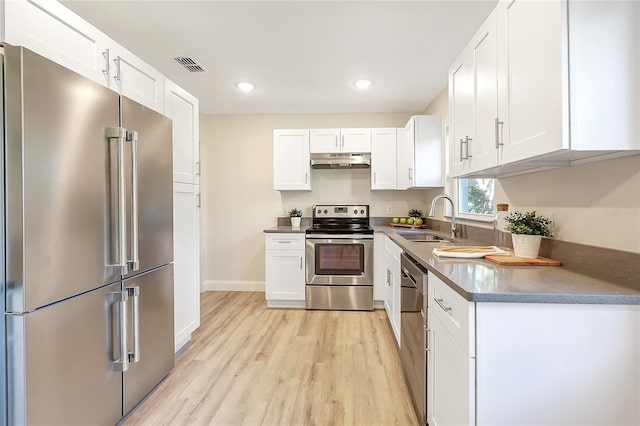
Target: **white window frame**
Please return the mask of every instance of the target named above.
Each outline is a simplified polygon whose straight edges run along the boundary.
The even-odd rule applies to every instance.
[[[450,181],[452,182],[454,197],[454,201],[456,208],[456,217],[468,220],[482,222],[493,222],[495,218],[495,212],[491,214],[482,214],[472,213],[460,212],[458,208],[459,204],[459,187],[458,178],[451,178]],[[448,212],[449,216],[450,218],[450,212]],[[459,178],[462,179],[467,179],[465,178]],[[495,205],[495,201],[493,204]]]

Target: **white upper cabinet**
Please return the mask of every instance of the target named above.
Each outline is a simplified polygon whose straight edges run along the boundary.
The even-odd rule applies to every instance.
[[[381,128],[377,129],[372,129],[371,157],[371,190],[384,189],[397,189],[397,147],[398,133],[401,137],[405,129],[389,128]]]
[[[297,130],[276,129],[274,132],[273,151],[274,149],[274,190],[311,190],[310,175],[309,129]]]
[[[110,76],[111,76],[110,87],[122,95],[162,113],[164,112],[164,79],[163,75],[126,49],[114,43],[109,51],[109,55],[112,62]]]
[[[562,94],[563,76],[562,3],[558,1],[540,2],[517,0],[499,2],[497,6],[498,44],[498,67],[499,99],[497,116],[502,124],[502,138],[498,141],[502,145],[501,162],[507,163],[551,152],[557,149],[568,148],[568,140],[562,136],[563,100]],[[491,120],[490,111],[483,111],[486,119]]]
[[[2,3],[5,14],[3,23],[5,28],[3,41],[15,46],[23,46],[65,67],[103,85],[108,86],[109,61],[106,54],[109,42],[108,37],[57,1],[33,0],[10,0]]]
[[[365,128],[354,128],[350,129],[310,129],[310,153],[366,153],[371,152],[371,129]]]
[[[450,173],[455,176],[495,166],[498,158],[495,134],[498,98],[497,84],[496,31],[496,12],[494,11],[486,20],[468,45],[450,68],[449,75],[449,101],[451,142],[450,147]]]
[[[173,120],[173,181],[194,184],[198,184],[200,171],[199,154],[199,100],[168,79],[164,79],[165,95],[165,115]]]
[[[76,14],[57,1],[45,0],[12,0],[1,3],[4,7],[4,42],[25,47],[69,69],[103,85],[133,100],[164,114],[164,78],[162,74],[120,45]]]
[[[398,189],[425,187],[443,187],[443,182],[442,117],[438,115],[419,115],[411,117],[404,129],[404,136],[398,146],[397,157],[398,168],[397,173]]]
[[[450,176],[506,176],[570,165],[574,163],[634,154],[640,150],[640,73],[640,2],[580,1],[557,0],[553,1],[500,0],[493,12],[449,70],[450,152]]]

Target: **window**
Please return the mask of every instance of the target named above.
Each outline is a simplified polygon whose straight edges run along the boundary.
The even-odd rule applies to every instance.
[[[458,213],[465,215],[472,215],[481,220],[487,217],[493,218],[494,212],[494,179],[481,179],[470,178],[466,179],[457,179],[457,195]]]

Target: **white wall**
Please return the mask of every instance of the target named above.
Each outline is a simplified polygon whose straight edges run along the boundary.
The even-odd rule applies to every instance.
[[[495,203],[509,203],[511,210],[536,210],[543,214],[551,216],[555,224],[555,237],[561,240],[634,252],[640,252],[640,155],[610,160],[607,160],[508,178],[498,179],[495,188]],[[448,109],[447,98],[447,87],[424,112],[428,114],[441,114],[446,117]],[[437,214],[442,218],[442,207]]]
[[[412,113],[382,113],[377,114],[311,114],[289,115],[228,115],[222,116],[202,115],[200,119],[201,159],[202,166],[201,185],[202,202],[201,223],[202,280],[207,288],[259,288],[264,279],[264,242],[263,229],[275,226],[277,218],[293,207],[302,208],[305,216],[310,216],[312,205],[318,203],[362,203],[371,205],[371,216],[387,216],[387,207],[391,206],[394,215],[403,216],[411,208],[417,208],[427,212],[427,203],[439,190],[370,191],[370,170],[311,170],[312,191],[274,191],[272,163],[273,150],[272,131],[278,128],[400,127],[404,125]]]

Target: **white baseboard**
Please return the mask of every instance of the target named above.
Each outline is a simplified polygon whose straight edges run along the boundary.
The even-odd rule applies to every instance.
[[[206,280],[202,282],[201,288],[201,292],[210,291],[240,291],[263,292],[265,291],[265,285],[264,281],[242,281],[220,280]]]
[[[298,301],[290,300],[267,300],[267,308],[298,308],[305,309],[305,300]]]

